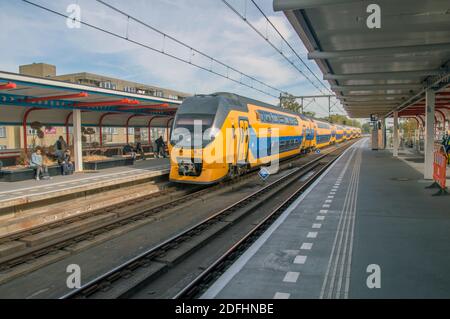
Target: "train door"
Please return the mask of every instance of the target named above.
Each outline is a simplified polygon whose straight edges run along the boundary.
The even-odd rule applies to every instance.
[[[307,134],[307,129],[304,123],[302,126],[302,140],[303,140],[300,146],[301,151],[304,152],[306,151],[308,147]]]
[[[236,153],[237,155],[237,159],[236,163],[239,164],[246,164],[248,161],[248,157],[249,135],[249,123],[247,118],[239,118],[237,133],[236,139],[237,141],[237,149]]]

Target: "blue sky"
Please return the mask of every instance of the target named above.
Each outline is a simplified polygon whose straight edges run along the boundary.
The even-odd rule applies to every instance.
[[[3,44],[0,53],[0,71],[18,72],[18,65],[36,62],[44,62],[57,65],[57,74],[91,72],[191,93],[209,93],[219,91],[229,91],[271,103],[278,103],[276,99],[165,56],[84,26],[79,29],[69,29],[64,18],[56,16],[18,0],[0,0],[0,40]],[[318,94],[317,90],[310,84],[270,46],[220,0],[105,0],[109,3],[172,36],[266,83],[295,95]],[[65,14],[67,6],[73,3],[81,6],[82,20],[125,35],[128,25],[128,33],[131,38],[158,48],[164,46],[162,37],[135,23],[128,23],[126,18],[93,0],[31,0]],[[271,0],[257,0],[257,2],[286,38],[306,60],[306,50],[283,14],[273,12]],[[261,32],[266,32],[266,22],[249,0],[228,0],[232,5],[242,12],[247,1],[246,15]],[[165,41],[165,50],[183,58],[189,58],[189,51]],[[321,116],[326,115],[324,102],[313,103],[307,108]],[[307,62],[320,78],[321,74],[314,62]],[[210,63],[194,56],[192,60],[206,66]],[[280,39],[269,31],[269,37],[281,44]]]

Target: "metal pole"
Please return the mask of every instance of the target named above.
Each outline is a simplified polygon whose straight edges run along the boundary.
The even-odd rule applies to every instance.
[[[394,124],[393,131],[394,129],[393,136],[393,155],[394,157],[398,157],[399,143],[399,130],[398,115],[398,111],[394,111]]]
[[[74,149],[75,171],[80,172],[83,170],[83,166],[82,145],[81,120],[81,110],[77,109],[73,110],[73,125]]]
[[[434,140],[435,108],[435,92],[431,89],[427,89],[426,92],[425,120],[425,151],[424,174],[424,179],[433,179],[433,172],[434,150]]]
[[[332,97],[328,96],[328,106],[329,118],[329,122],[331,122],[331,98]]]

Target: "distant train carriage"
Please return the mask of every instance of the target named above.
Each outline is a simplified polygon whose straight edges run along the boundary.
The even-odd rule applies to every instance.
[[[331,125],[328,123],[321,121],[315,120],[316,128],[316,146],[317,148],[321,148],[330,145],[331,137]]]
[[[331,135],[330,144],[332,144],[332,145],[336,143],[336,137],[337,125],[333,124],[330,124],[331,130]]]
[[[188,98],[184,101],[177,111],[174,122],[169,146],[171,157],[170,180],[185,183],[206,184],[215,183],[226,178],[232,178],[242,174],[255,167],[268,164],[272,161],[293,156],[319,148],[325,147],[339,140],[341,129],[324,121],[317,120],[268,104],[230,93],[217,93],[210,95],[200,95]],[[349,133],[348,139],[352,137]]]
[[[339,143],[343,142],[345,139],[344,132],[344,128],[342,126],[338,125],[336,127],[336,142]]]
[[[350,140],[352,138],[351,129],[350,127],[346,126],[344,126],[344,140]]]

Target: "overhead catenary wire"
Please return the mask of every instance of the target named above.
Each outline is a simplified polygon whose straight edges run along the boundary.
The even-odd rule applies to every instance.
[[[243,15],[234,7],[226,0],[221,0],[225,5],[245,22],[249,26],[261,37],[270,45],[291,65],[320,92],[325,95],[326,94],[330,94],[334,95],[334,92],[328,87],[319,78],[315,73],[308,65],[300,55],[293,47],[289,42],[281,33],[267,15],[256,2],[255,0],[250,0],[267,22],[266,26],[265,35],[252,24],[248,19],[247,14]],[[283,42],[288,47],[297,58],[305,67],[309,72],[326,91],[326,93],[302,70],[283,52]],[[269,38],[268,33],[268,29],[269,25],[278,34],[281,39],[281,48],[278,48]],[[340,101],[336,101],[331,107],[337,106],[344,115],[347,112],[339,105],[336,104]]]
[[[226,6],[238,16],[251,28],[271,46],[290,64],[306,79],[318,90],[323,94],[325,94],[320,87],[302,70],[283,52],[283,48],[279,48],[271,41],[267,35],[265,35],[252,24],[246,16],[242,14],[226,0],[221,0]],[[282,41],[281,44],[282,46],[284,42],[287,46],[298,59],[321,85],[330,93],[334,94],[317,76],[300,56],[297,52],[281,33],[278,29],[254,0],[250,0],[257,9],[269,24],[265,26],[270,25],[280,37]],[[266,28],[266,34],[268,33]]]
[[[129,20],[132,20],[142,25],[163,36],[165,40],[169,39],[182,46],[190,50],[191,54],[194,52],[226,68],[227,72],[223,74],[208,67],[197,64],[192,61],[191,56],[187,59],[168,53],[163,49],[159,49],[130,38],[129,33],[125,36],[82,20],[78,22],[82,23],[81,24],[114,37],[121,39],[150,50],[164,55],[176,60],[193,66],[221,77],[271,97],[277,98],[280,97],[266,90],[269,89],[277,92],[281,94],[287,94],[287,92],[270,85],[231,66],[214,58],[171,36],[119,9],[101,0],[96,1],[123,15]],[[23,2],[48,12],[67,19],[71,18],[70,16],[52,9],[28,0],[22,0]],[[245,78],[266,88],[266,89],[257,88],[253,85],[248,84],[244,82],[243,78]],[[241,79],[237,80],[230,77],[228,73],[230,70],[241,75]],[[128,26],[127,27],[127,31],[129,31]]]

